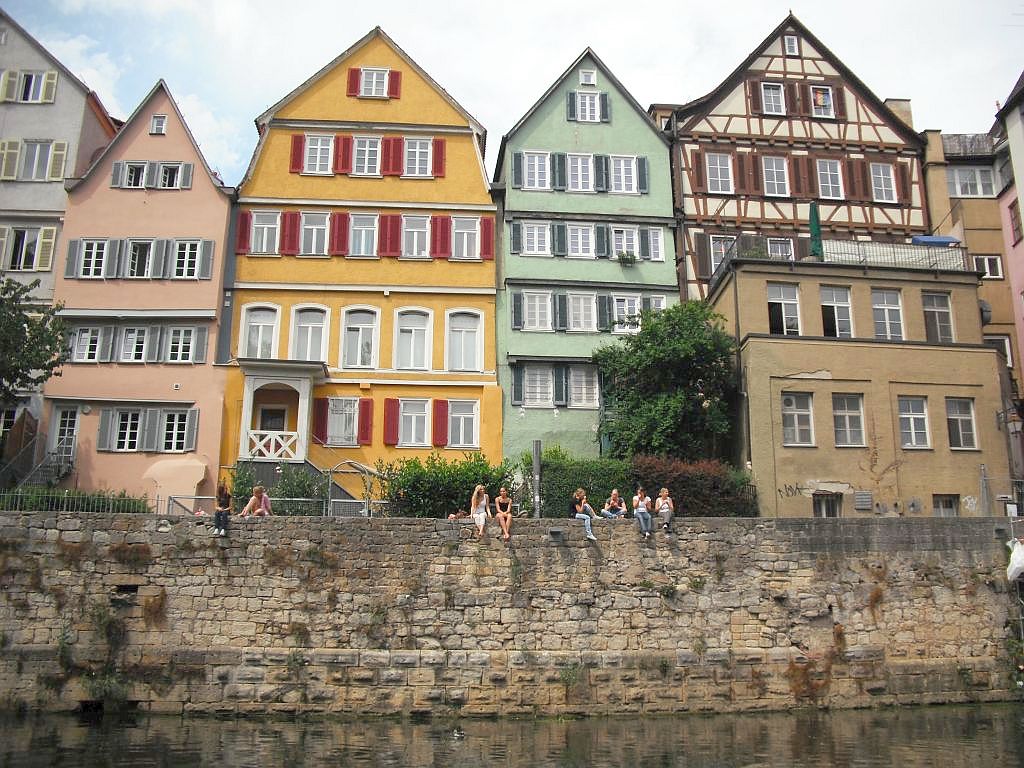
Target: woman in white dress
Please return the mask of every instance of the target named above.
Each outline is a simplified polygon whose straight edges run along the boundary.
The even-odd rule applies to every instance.
[[[484,529],[487,518],[491,516],[489,510],[489,499],[484,485],[477,485],[474,490],[471,500],[470,507],[471,514],[477,527],[477,537],[482,537],[484,534]]]

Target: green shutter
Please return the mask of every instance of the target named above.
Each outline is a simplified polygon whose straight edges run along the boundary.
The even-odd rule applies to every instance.
[[[597,258],[608,258],[610,255],[610,233],[608,225],[598,223],[595,227],[595,254]]]
[[[514,365],[511,367],[512,379],[512,383],[510,400],[512,405],[521,405],[523,402],[524,380],[524,368],[520,365]]]
[[[642,156],[637,158],[637,186],[640,193],[645,194],[649,192],[649,183],[648,179],[649,175],[648,159]]]
[[[522,224],[518,221],[511,221],[509,224],[510,238],[510,253],[514,254],[518,254],[522,252]]]
[[[639,249],[640,260],[650,260],[650,232],[649,228],[643,227],[638,230]]]
[[[557,364],[553,366],[554,378],[554,397],[553,404],[556,406],[563,406],[567,404],[568,384],[568,366],[563,364]]]
[[[605,155],[594,155],[594,189],[598,192],[608,192],[610,161],[609,156]]]
[[[522,152],[515,152],[512,156],[512,187],[517,189],[522,187],[523,183],[524,163],[524,157]]]
[[[555,222],[551,226],[552,253],[556,256],[567,256],[567,225],[563,222]]]
[[[567,186],[567,159],[565,153],[553,153],[550,155],[551,161],[551,168],[552,188],[555,190],[565,190]]]
[[[567,121],[577,121],[577,100],[575,91],[567,91],[566,116]]]
[[[612,317],[611,304],[612,299],[610,295],[597,295],[597,301],[598,329],[601,331],[607,331],[611,330]]]
[[[606,92],[602,92],[599,97],[600,107],[600,116],[601,122],[610,122],[610,105],[609,94]]]
[[[567,294],[563,293],[557,293],[553,295],[554,301],[554,330],[566,330],[568,326],[568,311]]]
[[[524,310],[522,293],[517,291],[512,293],[511,312],[511,326],[513,330],[520,330],[523,326],[523,316]]]

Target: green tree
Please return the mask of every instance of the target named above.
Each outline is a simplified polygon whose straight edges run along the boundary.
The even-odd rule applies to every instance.
[[[730,429],[729,402],[735,389],[733,356],[735,352],[735,342],[720,326],[721,317],[714,314],[704,302],[687,301],[656,313],[644,313],[640,331],[612,345],[598,349],[593,356],[602,374],[606,408],[601,416],[600,435],[609,444],[611,457],[626,458],[639,454],[675,457],[690,461],[717,455]]]
[[[39,285],[39,279],[25,285],[9,278],[0,283],[0,402],[13,402],[17,397],[19,392],[35,388],[49,379],[67,359],[64,324],[57,315],[62,305],[47,306],[31,295]]]

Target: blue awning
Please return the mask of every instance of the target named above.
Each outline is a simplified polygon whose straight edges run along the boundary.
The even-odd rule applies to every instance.
[[[924,235],[917,235],[912,238],[912,245],[918,245],[940,247],[958,246],[960,242],[957,238],[950,236]]]

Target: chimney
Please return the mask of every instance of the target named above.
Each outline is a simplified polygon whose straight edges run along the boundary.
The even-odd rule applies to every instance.
[[[910,99],[900,99],[888,98],[884,100],[885,105],[897,115],[908,127],[913,128],[913,119]]]

